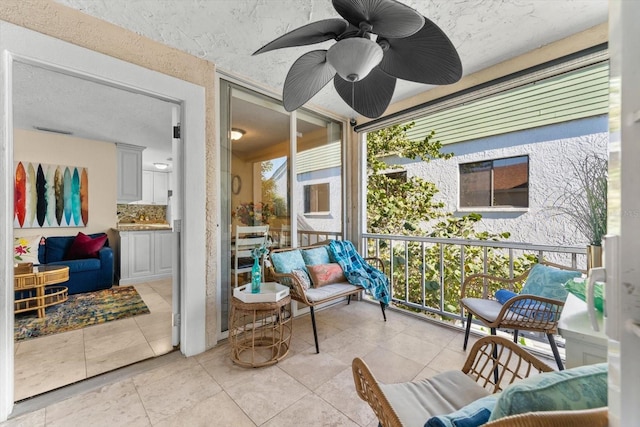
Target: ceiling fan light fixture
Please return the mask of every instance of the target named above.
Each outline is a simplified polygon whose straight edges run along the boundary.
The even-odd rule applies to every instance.
[[[352,82],[364,79],[383,59],[383,50],[377,43],[367,38],[348,38],[339,41],[328,49],[327,54],[327,60],[336,71],[344,80]]]
[[[242,138],[246,132],[245,130],[237,128],[232,128],[230,134],[230,139],[233,141],[238,140]]]

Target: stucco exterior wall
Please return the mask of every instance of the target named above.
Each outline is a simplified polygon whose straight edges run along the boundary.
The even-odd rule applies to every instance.
[[[214,64],[173,48],[161,44],[124,29],[49,0],[3,0],[0,4],[0,19],[82,47],[198,85],[205,88],[206,124],[206,141],[207,145],[206,160],[206,187],[207,191],[206,206],[206,252],[207,256],[206,269],[206,342],[207,348],[214,346],[217,341],[216,286],[218,250],[217,241],[217,226],[219,222],[217,191],[220,185],[216,177],[219,163],[216,150],[215,105],[215,68]]]
[[[445,146],[442,151],[455,154],[451,159],[426,162],[407,163],[405,167],[409,176],[420,176],[435,183],[440,192],[435,198],[444,202],[447,210],[459,216],[476,211],[484,216],[476,229],[498,232],[509,231],[511,235],[509,241],[551,245],[584,246],[588,243],[586,238],[578,232],[570,220],[552,208],[566,182],[571,182],[571,162],[579,162],[590,151],[607,157],[608,129],[608,116],[600,116],[553,125]],[[495,208],[482,209],[478,208],[459,209],[459,164],[486,160],[490,160],[525,155],[529,155],[529,207],[505,209]]]

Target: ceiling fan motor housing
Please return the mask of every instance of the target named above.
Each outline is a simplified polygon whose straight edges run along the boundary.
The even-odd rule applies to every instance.
[[[383,60],[383,50],[377,43],[367,38],[354,37],[341,40],[329,48],[327,52],[327,60],[334,68],[340,77],[347,81],[354,82],[364,78]]]

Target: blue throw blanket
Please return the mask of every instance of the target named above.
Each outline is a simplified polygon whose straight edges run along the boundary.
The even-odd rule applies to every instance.
[[[390,301],[389,280],[387,276],[381,271],[373,267],[366,262],[356,250],[353,244],[349,241],[341,241],[333,240],[328,244],[329,251],[335,261],[341,266],[348,281],[352,284],[362,286],[377,300],[388,306]]]

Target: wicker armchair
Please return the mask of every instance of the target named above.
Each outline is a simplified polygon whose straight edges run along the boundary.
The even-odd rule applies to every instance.
[[[557,324],[564,305],[563,301],[531,295],[519,295],[512,298],[502,305],[494,299],[494,292],[488,284],[500,283],[500,288],[508,288],[513,290],[515,284],[524,282],[531,269],[519,276],[511,279],[482,274],[471,275],[466,278],[461,289],[461,305],[467,313],[466,329],[463,347],[466,351],[473,316],[489,327],[492,335],[496,335],[496,329],[512,329],[514,334],[513,341],[517,342],[519,330],[542,332],[546,334],[559,369],[564,369],[553,334],[557,334]],[[539,262],[542,264],[566,270],[574,270],[576,269],[547,262]]]
[[[479,392],[473,389],[476,397],[495,393],[517,380],[527,377],[533,373],[550,372],[552,368],[538,359],[516,344],[502,337],[494,336],[486,336],[477,341],[472,348],[461,371],[471,379],[468,384],[464,384],[465,390],[449,390],[451,394],[456,396],[468,393],[471,388],[484,389]],[[407,383],[395,385],[386,385],[379,383],[369,369],[366,363],[361,358],[355,358],[352,363],[352,368],[356,390],[360,398],[368,403],[376,415],[382,427],[398,427],[410,424],[405,416],[394,405],[401,406],[404,400],[395,388],[393,395],[385,395],[383,389],[389,390],[389,386],[397,386],[422,384],[429,383],[432,379],[423,380],[418,383]],[[427,408],[412,407],[410,416],[421,420],[422,424],[430,417],[442,413],[430,413]],[[461,398],[455,402],[447,402],[451,411],[459,409],[477,398]],[[447,398],[443,396],[435,394],[434,390],[438,387],[422,387],[423,391],[427,389],[434,395],[421,397],[425,401],[439,402]],[[433,378],[442,377],[451,373],[445,372]],[[449,377],[444,382],[448,384],[454,383]]]

